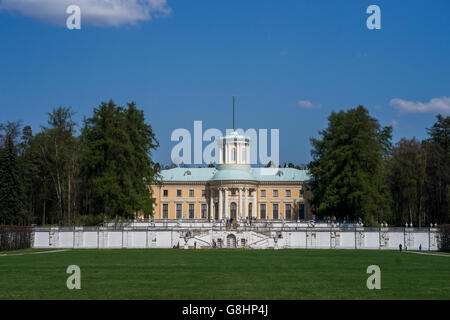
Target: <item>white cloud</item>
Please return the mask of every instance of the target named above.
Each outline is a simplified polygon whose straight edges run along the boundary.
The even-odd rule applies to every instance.
[[[301,108],[310,109],[317,109],[321,107],[321,105],[319,104],[314,104],[312,103],[308,100],[300,100],[298,103],[298,104]]]
[[[428,113],[426,112],[435,113],[450,114],[450,97],[445,97],[440,98],[435,98],[431,99],[428,103],[417,102],[404,100],[396,98],[391,100],[389,104],[393,107],[401,111],[409,113]]]
[[[6,10],[10,12],[18,12],[22,15],[38,19],[47,23],[56,24],[65,26],[67,17],[70,15],[66,13],[67,7],[71,5],[78,5],[81,10],[81,17],[82,25],[87,24],[97,26],[110,26],[131,25],[154,18],[168,15],[171,10],[167,3],[167,0],[0,0],[0,10]]]

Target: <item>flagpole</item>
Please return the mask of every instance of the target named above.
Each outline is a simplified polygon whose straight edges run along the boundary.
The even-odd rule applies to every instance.
[[[235,131],[235,96],[233,96],[233,131]]]

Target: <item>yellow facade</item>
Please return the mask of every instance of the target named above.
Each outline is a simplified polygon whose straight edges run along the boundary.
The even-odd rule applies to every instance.
[[[210,221],[219,219],[219,198],[217,194],[218,188],[225,188],[223,198],[222,219],[236,218],[244,220],[252,220],[252,216],[258,220],[302,220],[311,218],[308,192],[304,183],[277,184],[273,183],[258,184],[240,183],[224,183],[211,185],[207,183],[188,184],[180,183],[168,183],[151,186],[154,200],[154,220],[168,220],[185,219]],[[247,188],[247,202],[243,192]],[[242,211],[240,211],[240,200],[242,204]],[[246,202],[248,206],[247,212],[245,208]],[[256,203],[255,211],[252,207]],[[238,195],[241,191],[241,199]]]

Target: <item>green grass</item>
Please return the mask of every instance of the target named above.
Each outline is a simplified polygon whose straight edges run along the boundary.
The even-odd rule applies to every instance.
[[[357,250],[196,250],[154,249],[138,250],[125,249],[121,250],[68,250],[64,252],[0,257],[0,299],[280,299],[450,299],[450,257],[423,255],[393,251]],[[66,285],[67,276],[66,270],[69,265],[78,265],[81,269],[81,290],[67,290]],[[381,269],[381,290],[367,290],[366,281],[369,276],[366,272],[368,265],[378,265]]]

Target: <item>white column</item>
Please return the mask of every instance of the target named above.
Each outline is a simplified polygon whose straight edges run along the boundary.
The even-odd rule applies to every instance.
[[[247,217],[248,219],[248,213],[249,215],[248,208],[248,189],[247,186],[244,190],[245,194],[245,211],[244,209],[245,214],[244,221]]]
[[[237,164],[240,164],[241,162],[241,147],[240,143],[235,144],[237,145],[236,150],[237,150],[237,154],[236,158]]]
[[[225,198],[225,208],[224,212],[225,212],[224,220],[228,218],[229,217],[228,210],[229,210],[228,207],[229,207],[228,204],[228,188],[226,187],[224,188]]]
[[[253,197],[252,216],[256,218],[257,214],[257,190],[255,187]]]
[[[222,220],[223,216],[222,214],[223,210],[222,212],[223,207],[222,192],[222,188],[220,188],[218,189],[219,195],[219,209],[218,207],[219,213],[219,220]]]
[[[240,220],[242,219],[242,192],[243,188],[241,187],[239,187],[239,213],[237,218]]]
[[[210,221],[213,221],[214,219],[213,201],[214,191],[211,187],[210,192],[210,210],[209,208],[210,216]]]

